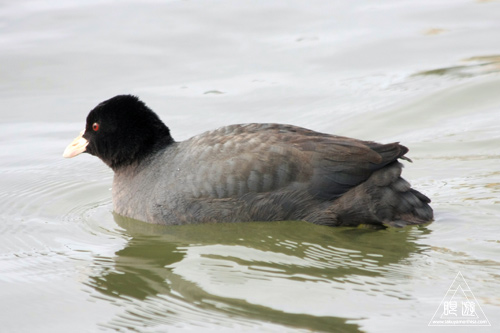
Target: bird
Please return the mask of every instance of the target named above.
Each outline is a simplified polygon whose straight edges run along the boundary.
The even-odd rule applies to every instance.
[[[322,133],[292,125],[272,123],[255,123],[228,125],[192,137],[184,141],[175,141],[171,135],[170,130],[146,104],[134,95],[118,95],[100,103],[88,113],[84,130],[65,149],[63,156],[69,158],[85,153],[97,156],[114,171],[112,190],[113,209],[116,214],[145,222],[167,225],[296,220],[329,226],[349,226],[370,225],[384,228],[423,224],[434,220],[429,197],[414,189],[401,176],[403,165],[399,160],[412,161],[405,156],[409,149],[398,142],[385,144]]]

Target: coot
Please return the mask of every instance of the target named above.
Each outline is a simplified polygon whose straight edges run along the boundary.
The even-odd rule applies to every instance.
[[[63,157],[73,157],[83,152],[97,156],[114,171],[112,196],[115,213],[151,223],[171,225],[192,223],[297,220],[332,226],[351,226],[366,224],[399,226],[426,223],[434,217],[429,198],[410,187],[409,183],[400,177],[402,166],[398,159],[410,160],[405,155],[409,150],[398,143],[383,144],[316,132],[296,126],[280,124],[243,124],[227,126],[201,134],[181,142],[174,141],[168,128],[153,111],[135,96],[119,95],[97,105],[87,116],[85,129],[64,151]]]

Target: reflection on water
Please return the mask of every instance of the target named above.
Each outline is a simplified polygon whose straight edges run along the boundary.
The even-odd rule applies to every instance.
[[[333,327],[348,331],[356,331],[356,325],[346,323],[345,313],[342,309],[347,295],[383,293],[387,298],[408,299],[412,296],[395,291],[398,280],[405,275],[399,266],[405,259],[426,249],[415,242],[418,237],[430,233],[425,227],[379,230],[322,227],[303,222],[211,224],[204,225],[168,226],[152,225],[115,215],[115,220],[129,239],[125,247],[112,258],[112,264],[91,278],[89,284],[100,293],[117,299],[127,310],[105,325],[116,328],[135,320],[151,327],[161,323],[200,319],[185,318],[186,307],[203,318],[213,315],[238,316],[234,323],[244,324],[245,320],[254,321],[270,321],[280,325],[319,331],[332,330]],[[363,312],[349,311],[355,320],[363,317]]]
[[[446,75],[460,77],[471,77],[475,76],[495,73],[500,71],[500,56],[496,55],[491,56],[481,56],[471,57],[463,60],[467,65],[461,65],[442,68],[424,71],[419,72],[413,75]]]

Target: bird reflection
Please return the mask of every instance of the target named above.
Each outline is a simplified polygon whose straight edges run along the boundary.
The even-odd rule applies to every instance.
[[[425,227],[395,228],[377,230],[358,228],[330,228],[297,221],[165,226],[149,224],[115,215],[115,220],[129,239],[126,247],[115,253],[112,266],[102,270],[98,275],[90,277],[90,285],[100,293],[116,299],[133,300],[134,306],[127,309],[128,315],[147,321],[158,321],[158,316],[170,316],[176,310],[166,309],[164,313],[132,314],[148,301],[163,299],[167,296],[197,307],[201,311],[225,312],[232,317],[239,316],[245,319],[270,322],[281,325],[318,331],[330,331],[334,326],[337,331],[357,331],[358,325],[345,323],[349,318],[338,317],[333,307],[331,316],[318,316],[293,313],[250,302],[243,296],[211,293],[205,286],[212,284],[226,284],[227,288],[249,288],[247,282],[253,279],[261,279],[260,284],[289,280],[298,283],[302,281],[348,284],[357,279],[374,278],[390,273],[390,265],[399,263],[413,253],[421,252],[425,249],[414,241],[419,237],[429,232]],[[346,290],[338,289],[339,302],[346,298]]]

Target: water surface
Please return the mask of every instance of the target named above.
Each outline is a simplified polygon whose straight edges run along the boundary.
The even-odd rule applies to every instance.
[[[249,331],[420,332],[431,328],[427,326],[459,270],[492,327],[438,327],[433,331],[497,331],[500,326],[500,170],[500,36],[500,1],[362,1],[358,3],[318,1],[214,1],[72,1],[29,1],[0,3],[0,114],[0,330],[8,332],[169,331]],[[428,225],[398,229],[329,228],[296,221],[163,227],[113,216],[111,198],[112,172],[98,159],[85,155],[64,161],[61,151],[82,130],[87,112],[99,102],[120,93],[136,93],[163,118],[178,141],[226,124],[252,122],[289,123],[325,132],[384,142],[399,141],[409,147],[413,164],[405,163],[404,177],[416,188],[432,198],[436,220]]]

